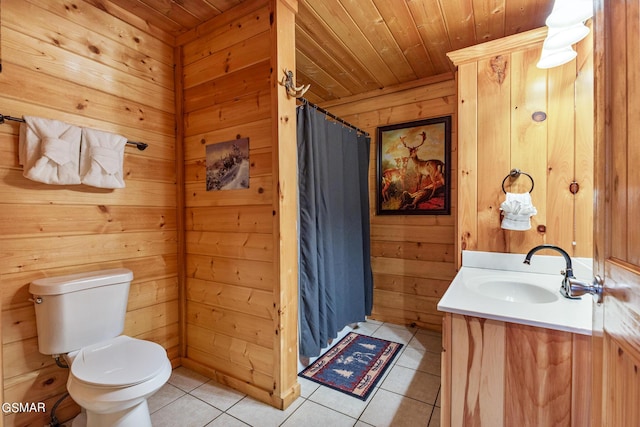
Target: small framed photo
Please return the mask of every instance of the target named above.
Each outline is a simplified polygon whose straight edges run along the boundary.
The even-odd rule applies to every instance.
[[[451,169],[451,115],[406,123],[377,127],[377,181],[376,202],[378,215],[450,215],[451,187],[450,181]]]
[[[249,188],[250,163],[249,158],[249,138],[240,139],[212,144],[206,145],[206,191],[232,190],[237,189],[245,189]]]

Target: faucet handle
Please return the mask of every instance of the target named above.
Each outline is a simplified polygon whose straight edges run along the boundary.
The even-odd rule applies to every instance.
[[[574,278],[568,278],[569,288],[569,292],[572,297],[578,297],[588,293],[596,297],[596,303],[601,303],[603,299],[603,280],[600,276],[596,275],[592,283],[588,283]]]

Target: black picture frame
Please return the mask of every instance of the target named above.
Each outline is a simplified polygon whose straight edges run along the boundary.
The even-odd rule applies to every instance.
[[[376,188],[376,211],[378,215],[450,215],[451,197],[451,115],[379,127],[377,131]]]

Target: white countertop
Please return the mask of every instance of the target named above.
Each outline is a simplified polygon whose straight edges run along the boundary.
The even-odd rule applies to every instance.
[[[592,297],[588,294],[577,300],[564,298],[559,292],[563,278],[560,271],[565,269],[566,265],[563,256],[550,256],[534,254],[529,265],[522,264],[526,254],[509,254],[473,251],[463,251],[463,265],[439,303],[438,310],[447,312],[570,332],[587,335],[592,334]],[[547,289],[549,293],[543,292],[549,297],[547,302],[534,303],[510,301],[508,296],[491,296],[478,290],[478,285],[489,281],[506,282],[516,282],[513,286],[523,283]],[[574,274],[579,280],[591,282],[593,278],[592,269],[592,260],[588,258],[572,258]]]

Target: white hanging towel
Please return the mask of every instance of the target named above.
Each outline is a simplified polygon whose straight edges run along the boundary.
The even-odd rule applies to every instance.
[[[81,134],[81,128],[60,121],[30,116],[24,116],[25,122],[20,124],[19,147],[19,161],[23,168],[23,175],[28,179],[49,184],[63,185],[80,184],[79,165]]]
[[[501,225],[502,229],[523,231],[531,229],[531,224],[530,217],[537,214],[537,210],[532,204],[530,193],[508,193],[507,191],[505,201],[501,203],[500,208],[503,211],[504,215]]]
[[[82,128],[82,143],[80,161],[80,174],[82,183],[88,185],[96,187],[113,189],[125,187],[123,169],[124,150],[127,140],[126,138],[120,135],[88,128]]]

